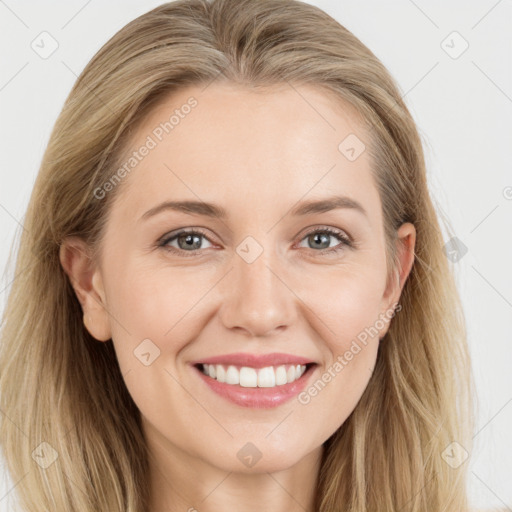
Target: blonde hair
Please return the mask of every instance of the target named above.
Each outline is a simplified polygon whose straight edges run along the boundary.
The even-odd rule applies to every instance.
[[[382,202],[389,277],[399,268],[395,250],[396,230],[404,222],[412,222],[416,229],[415,262],[400,298],[401,308],[380,345],[374,372],[356,409],[326,442],[316,493],[316,510],[323,512],[348,511],[458,512],[468,510],[466,482],[468,461],[456,468],[444,461],[443,452],[454,441],[471,452],[473,384],[466,339],[465,322],[452,270],[444,253],[440,225],[428,190],[422,144],[413,120],[393,79],[378,59],[353,34],[317,7],[295,0],[180,0],[162,5],[130,22],[110,39],[90,61],[74,85],[54,126],[31,197],[21,237],[15,272],[2,323],[0,363],[1,414],[0,439],[7,466],[26,511],[143,512],[148,503],[148,455],[138,410],[124,384],[112,342],[98,343],[84,327],[80,303],[59,262],[59,246],[68,235],[78,235],[98,249],[104,223],[118,189],[99,201],[93,193],[111,177],[128,139],[156,102],[175,90],[194,84],[207,84],[218,78],[256,88],[279,84],[313,84],[335,97],[350,103],[362,115],[371,136],[372,169]],[[58,459],[45,469],[36,464],[32,452],[44,441],[58,453]]]

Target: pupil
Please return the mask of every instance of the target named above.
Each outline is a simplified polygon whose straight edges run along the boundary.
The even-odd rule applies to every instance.
[[[196,248],[194,249],[200,248],[201,243],[200,240],[200,236],[195,235],[191,234],[186,234],[179,237],[181,242],[185,237],[185,243],[188,248]],[[196,243],[194,245],[194,238],[196,239]]]
[[[329,245],[329,235],[320,233],[316,233],[314,234],[313,235],[313,239],[315,240],[315,244],[316,243],[318,239],[322,238],[324,239],[324,243],[328,244],[324,247],[321,248],[327,248]],[[320,240],[320,244],[322,243]]]

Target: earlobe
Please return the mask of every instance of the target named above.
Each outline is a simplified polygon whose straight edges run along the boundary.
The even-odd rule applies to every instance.
[[[89,248],[83,240],[77,237],[68,237],[61,243],[59,255],[60,263],[68,277],[82,308],[84,325],[92,336],[100,341],[108,341],[111,337],[110,325],[106,301],[100,269],[96,268],[91,257]]]

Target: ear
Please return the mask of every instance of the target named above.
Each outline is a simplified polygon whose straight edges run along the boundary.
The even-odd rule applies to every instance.
[[[397,247],[398,267],[392,279],[388,280],[382,300],[382,306],[381,313],[385,318],[390,320],[392,316],[391,312],[399,301],[403,288],[412,268],[415,258],[414,253],[416,238],[416,231],[413,223],[403,223],[397,231]],[[385,326],[380,332],[379,338],[383,338],[389,329],[390,321],[386,321]]]
[[[68,277],[82,308],[85,326],[91,335],[99,341],[108,341],[111,337],[110,323],[100,269],[96,268],[90,255],[91,251],[85,241],[78,237],[68,237],[61,243],[59,255],[60,263]]]

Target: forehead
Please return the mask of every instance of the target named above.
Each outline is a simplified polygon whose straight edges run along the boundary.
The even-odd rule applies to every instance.
[[[361,118],[352,106],[324,90],[311,85],[294,86],[286,84],[259,89],[228,83],[214,83],[207,86],[192,86],[178,90],[161,99],[152,109],[132,136],[124,161],[134,152],[140,153],[122,185],[128,187],[120,201],[130,202],[130,211],[140,213],[160,201],[189,198],[248,208],[247,199],[252,196],[258,204],[267,207],[285,203],[290,207],[302,198],[309,199],[336,194],[350,195],[367,204],[366,208],[378,215],[379,201],[371,173],[369,152],[363,149],[370,143]],[[347,144],[362,153],[355,159],[346,157]]]

